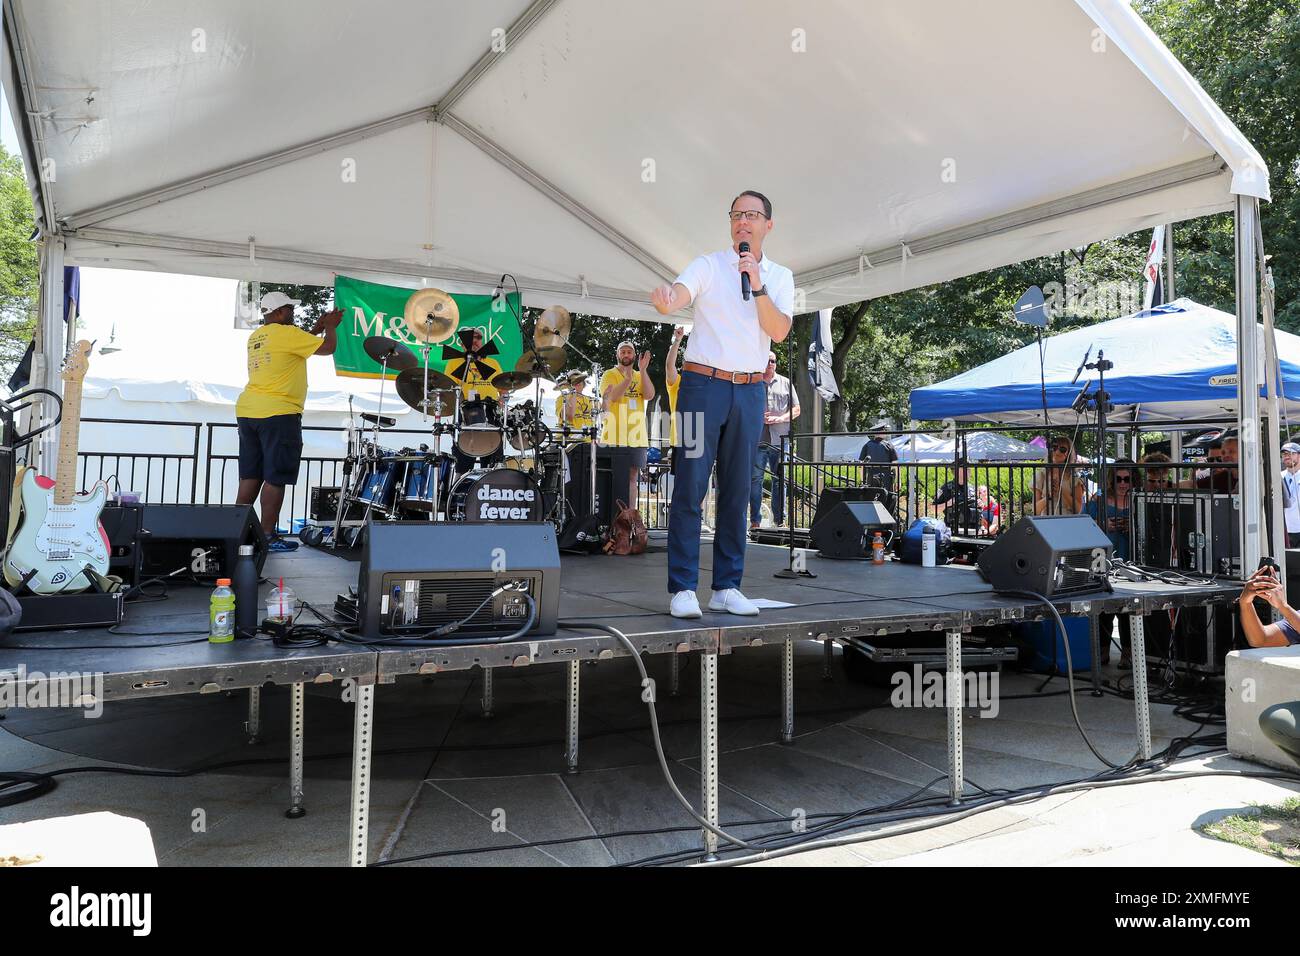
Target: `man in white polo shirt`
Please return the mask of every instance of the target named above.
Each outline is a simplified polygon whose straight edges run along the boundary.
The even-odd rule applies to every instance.
[[[694,323],[683,368],[677,407],[681,423],[681,451],[670,508],[668,546],[668,585],[671,615],[690,619],[702,616],[697,596],[702,505],[715,460],[717,464],[717,501],[710,610],[755,616],[759,609],[740,592],[747,538],[746,520],[754,454],[762,430],[766,399],[765,373],[770,345],[788,337],[793,313],[794,284],[792,272],[763,255],[763,242],[773,227],[771,202],[759,192],[746,190],[734,200],[729,210],[731,247],[693,260],[672,285],[655,289],[650,298],[658,313],[668,315],[694,303]],[[747,277],[751,293],[747,298],[742,291],[742,276]]]
[[[1300,444],[1288,441],[1281,447],[1281,457],[1284,468],[1282,472],[1286,542],[1286,547],[1294,547],[1300,544]]]

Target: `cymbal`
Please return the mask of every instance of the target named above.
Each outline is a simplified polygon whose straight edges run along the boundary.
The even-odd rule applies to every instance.
[[[455,393],[459,388],[453,380],[439,371],[431,369],[427,370],[427,389],[425,383],[426,369],[418,367],[404,370],[398,374],[395,382],[397,394],[409,407],[436,417],[441,417],[453,414],[455,407]]]
[[[515,370],[514,371],[502,372],[492,377],[488,382],[490,386],[501,392],[509,392],[527,386],[535,380],[535,376],[531,372]]]
[[[566,344],[572,329],[572,315],[564,306],[554,305],[544,310],[537,320],[534,333],[534,342],[538,348],[562,346]]]
[[[404,344],[382,336],[368,336],[363,343],[363,347],[368,356],[378,363],[382,363],[387,356],[387,368],[392,371],[400,371],[418,366],[417,356]]]
[[[542,377],[551,378],[566,365],[566,355],[563,349],[558,347],[539,347],[536,352],[531,351],[525,352],[515,366],[514,370],[536,374],[540,373]]]
[[[459,310],[454,298],[441,290],[429,288],[415,291],[406,302],[404,316],[408,329],[417,340],[428,343],[436,343],[448,339],[457,329],[459,322]]]

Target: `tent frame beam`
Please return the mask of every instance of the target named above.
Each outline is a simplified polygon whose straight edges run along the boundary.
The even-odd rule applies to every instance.
[[[492,290],[496,285],[500,275],[464,269],[422,266],[411,262],[338,256],[277,247],[258,245],[256,249],[257,261],[351,273],[358,272],[447,281]],[[74,239],[123,246],[157,249],[230,259],[247,259],[248,244],[150,234],[94,227],[78,231]],[[520,291],[583,297],[583,286],[579,284],[518,276]],[[645,292],[589,284],[586,288],[586,297],[645,304]],[[69,258],[78,259],[78,251],[74,246]]]
[[[457,100],[543,16],[558,0],[534,0],[527,10],[507,29],[502,53],[487,50],[438,103],[411,110],[272,152],[222,168],[193,176],[131,196],[121,198],[65,217],[64,223],[69,231],[75,231],[152,206],[246,177],[331,150],[347,146],[421,122],[433,122]],[[15,0],[4,0],[7,9]]]
[[[905,241],[911,257],[941,251],[976,239],[987,238],[1030,226],[1048,223],[1063,216],[1133,198],[1146,194],[1221,175],[1227,168],[1218,154],[1108,185],[933,235]],[[837,280],[858,277],[861,259],[857,256],[803,272],[796,276],[796,286],[811,291]],[[874,267],[899,262],[903,255],[899,242],[865,253]]]
[[[545,196],[577,218],[612,244],[666,281],[671,282],[677,274],[664,263],[646,251],[631,239],[492,140],[456,116],[449,113],[440,115],[440,122],[457,133],[463,138]]]
[[[59,225],[55,217],[54,200],[43,174],[49,158],[45,150],[43,133],[35,106],[36,85],[31,73],[26,51],[30,46],[22,20],[16,9],[15,0],[4,0],[0,14],[3,18],[3,40],[6,44],[11,74],[6,80],[13,80],[9,90],[17,115],[16,130],[21,144],[26,150],[25,162],[30,190],[34,193],[38,223],[45,235],[58,235]]]

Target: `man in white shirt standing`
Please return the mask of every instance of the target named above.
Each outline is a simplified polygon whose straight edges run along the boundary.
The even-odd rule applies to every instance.
[[[740,592],[747,538],[746,519],[755,450],[763,427],[767,399],[764,378],[771,343],[783,341],[790,332],[793,311],[794,285],[792,272],[763,255],[763,243],[773,227],[771,202],[759,192],[745,190],[734,200],[729,210],[731,247],[694,259],[673,284],[654,289],[650,300],[659,313],[668,315],[694,303],[694,323],[683,368],[677,407],[681,423],[682,458],[677,468],[669,518],[668,553],[668,585],[671,615],[682,618],[702,617],[697,597],[702,502],[715,461],[717,465],[717,503],[710,610],[755,616],[759,609]],[[747,278],[751,294],[744,297],[741,277]]]
[[[1286,540],[1286,547],[1300,545],[1300,444],[1288,442],[1281,447],[1281,456],[1284,469],[1282,473]]]

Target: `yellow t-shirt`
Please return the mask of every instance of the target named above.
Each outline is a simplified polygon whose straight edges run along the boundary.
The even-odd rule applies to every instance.
[[[500,392],[486,382],[503,370],[496,360],[489,358],[478,359],[493,370],[485,375],[481,375],[476,363],[472,361],[468,362],[463,372],[464,378],[458,379],[461,383],[462,389],[463,400],[473,400],[471,393],[477,393],[478,399],[491,399],[500,401]],[[456,359],[453,364],[460,361]]]
[[[564,424],[577,428],[592,427],[595,422],[593,399],[584,394],[580,394],[576,396],[573,420],[565,421],[564,411],[565,395],[557,395],[555,408],[557,420]]]
[[[292,325],[273,323],[258,328],[248,338],[247,349],[248,384],[236,403],[236,417],[263,418],[287,414],[300,414],[303,410],[307,389],[306,359],[320,348],[322,339]]]
[[[671,383],[666,383],[671,423],[670,430],[670,446],[676,446],[678,442],[678,420],[676,410],[678,394],[682,380],[679,373],[677,380]]]
[[[633,447],[648,447],[644,397],[642,393],[639,371],[634,364],[630,384],[620,401],[607,404],[601,443],[607,445]],[[622,382],[623,375],[616,367],[605,372],[599,384],[602,397],[609,388]]]

